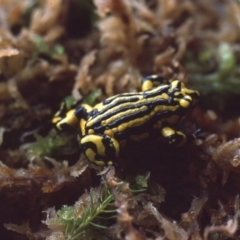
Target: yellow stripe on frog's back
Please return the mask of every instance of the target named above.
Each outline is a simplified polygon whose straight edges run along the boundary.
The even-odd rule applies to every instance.
[[[117,110],[131,107],[131,111],[124,111],[123,109],[123,113],[121,115],[117,114],[115,115],[119,117],[129,116],[129,114],[131,114],[135,112],[138,112],[140,108],[137,108],[137,106],[141,107],[154,102],[161,99],[165,100],[169,100],[169,96],[165,93],[164,93],[159,96],[145,98],[142,96],[139,97],[138,101],[134,102],[134,105],[132,102],[128,102],[117,105],[112,107],[113,106],[104,106],[101,102],[100,106],[99,103],[95,108],[101,111],[99,113],[96,117],[94,117],[87,122],[87,127],[91,128],[94,124],[98,124],[100,120],[101,122],[102,120],[101,125],[105,126],[113,121],[115,121],[116,117],[114,116],[109,118],[108,116],[113,114],[118,111]],[[162,105],[164,106],[166,110],[170,106]],[[108,118],[105,122],[104,118]],[[104,109],[109,108],[106,110]]]

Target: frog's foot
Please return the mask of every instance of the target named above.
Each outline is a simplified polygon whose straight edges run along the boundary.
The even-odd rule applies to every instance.
[[[185,145],[185,144],[193,142],[194,140],[198,138],[197,133],[198,135],[198,131],[192,134],[189,134],[182,131],[177,131],[173,129],[170,127],[164,127],[161,131],[162,136],[167,140],[170,145],[173,145],[179,147]]]

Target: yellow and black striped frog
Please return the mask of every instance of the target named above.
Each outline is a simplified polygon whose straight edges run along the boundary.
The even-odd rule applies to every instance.
[[[123,93],[110,97],[93,107],[86,104],[81,105],[75,109],[71,109],[67,112],[64,101],[61,108],[55,115],[52,120],[57,129],[61,131],[73,126],[79,125],[80,133],[80,146],[88,160],[99,166],[104,166],[113,165],[116,158],[119,154],[124,142],[130,140],[139,141],[157,133],[167,140],[170,145],[181,146],[192,141],[197,138],[197,132],[190,134],[179,130],[175,130],[174,127],[177,123],[183,120],[196,104],[199,98],[199,92],[186,88],[183,82],[177,80],[173,80],[166,83],[164,78],[160,75],[151,75],[142,79],[142,91],[137,93]]]

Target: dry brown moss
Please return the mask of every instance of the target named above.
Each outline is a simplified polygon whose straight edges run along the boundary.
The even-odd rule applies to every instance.
[[[144,1],[130,0],[96,0],[92,2],[55,0],[26,1],[0,0],[0,145],[0,188],[0,236],[6,236],[5,239],[17,239],[21,233],[21,239],[73,239],[69,231],[69,219],[78,223],[86,209],[92,211],[100,206],[114,211],[115,215],[109,221],[98,208],[102,220],[92,218],[90,222],[86,219],[82,223],[90,223],[78,239],[174,239],[224,239],[239,237],[238,225],[239,211],[239,132],[239,88],[239,38],[239,16],[240,6],[237,1],[214,1],[201,0],[197,1],[157,0]],[[152,139],[137,146],[130,145],[118,160],[119,168],[102,171],[101,181],[94,171],[87,167],[85,158],[77,148],[76,130],[68,135],[52,132],[51,118],[64,97],[71,95],[77,100],[84,98],[93,104],[117,93],[140,91],[141,77],[158,72],[170,79],[178,79],[201,91],[203,101],[193,112],[187,121],[180,126],[193,132],[197,126],[202,128],[205,140],[181,149],[173,149],[158,139]],[[141,173],[140,181],[133,177]],[[104,205],[108,195],[111,201]],[[92,216],[88,211],[84,217]],[[145,171],[151,171],[150,178]],[[47,217],[42,213],[47,210]],[[66,204],[70,207],[61,207]]]

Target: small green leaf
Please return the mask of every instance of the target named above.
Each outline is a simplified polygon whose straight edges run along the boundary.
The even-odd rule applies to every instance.
[[[40,156],[50,156],[54,154],[66,153],[71,153],[73,150],[69,147],[71,143],[71,138],[72,140],[73,136],[63,135],[65,136],[60,135],[55,129],[52,129],[48,134],[47,136],[42,136],[38,134],[35,134],[36,142],[30,143],[25,146],[25,149],[34,154]]]
[[[102,90],[100,89],[98,89],[92,92],[84,98],[84,103],[86,103],[90,105],[90,106],[94,106],[96,103],[97,98],[100,96],[101,96],[102,92]]]
[[[51,55],[63,55],[65,52],[65,50],[63,46],[59,44],[56,44],[53,49],[51,53]]]
[[[64,220],[68,221],[74,219],[75,217],[75,213],[76,211],[74,207],[72,206],[64,206],[59,210],[57,212],[58,216]]]
[[[65,98],[64,99],[66,106],[67,110],[71,109],[75,106],[76,102],[76,100],[72,97],[74,96],[69,95],[71,96],[68,96]]]
[[[32,55],[34,59],[35,58],[38,57],[39,54],[46,54],[50,56],[59,55],[65,54],[64,53],[65,51],[63,46],[59,44],[54,45],[56,46],[51,47],[47,44],[42,36],[35,34],[31,37],[32,42],[34,43],[36,47]]]
[[[143,175],[137,175],[135,178],[136,183],[143,188],[147,188],[148,187],[148,183],[150,175],[149,171],[145,176]]]

